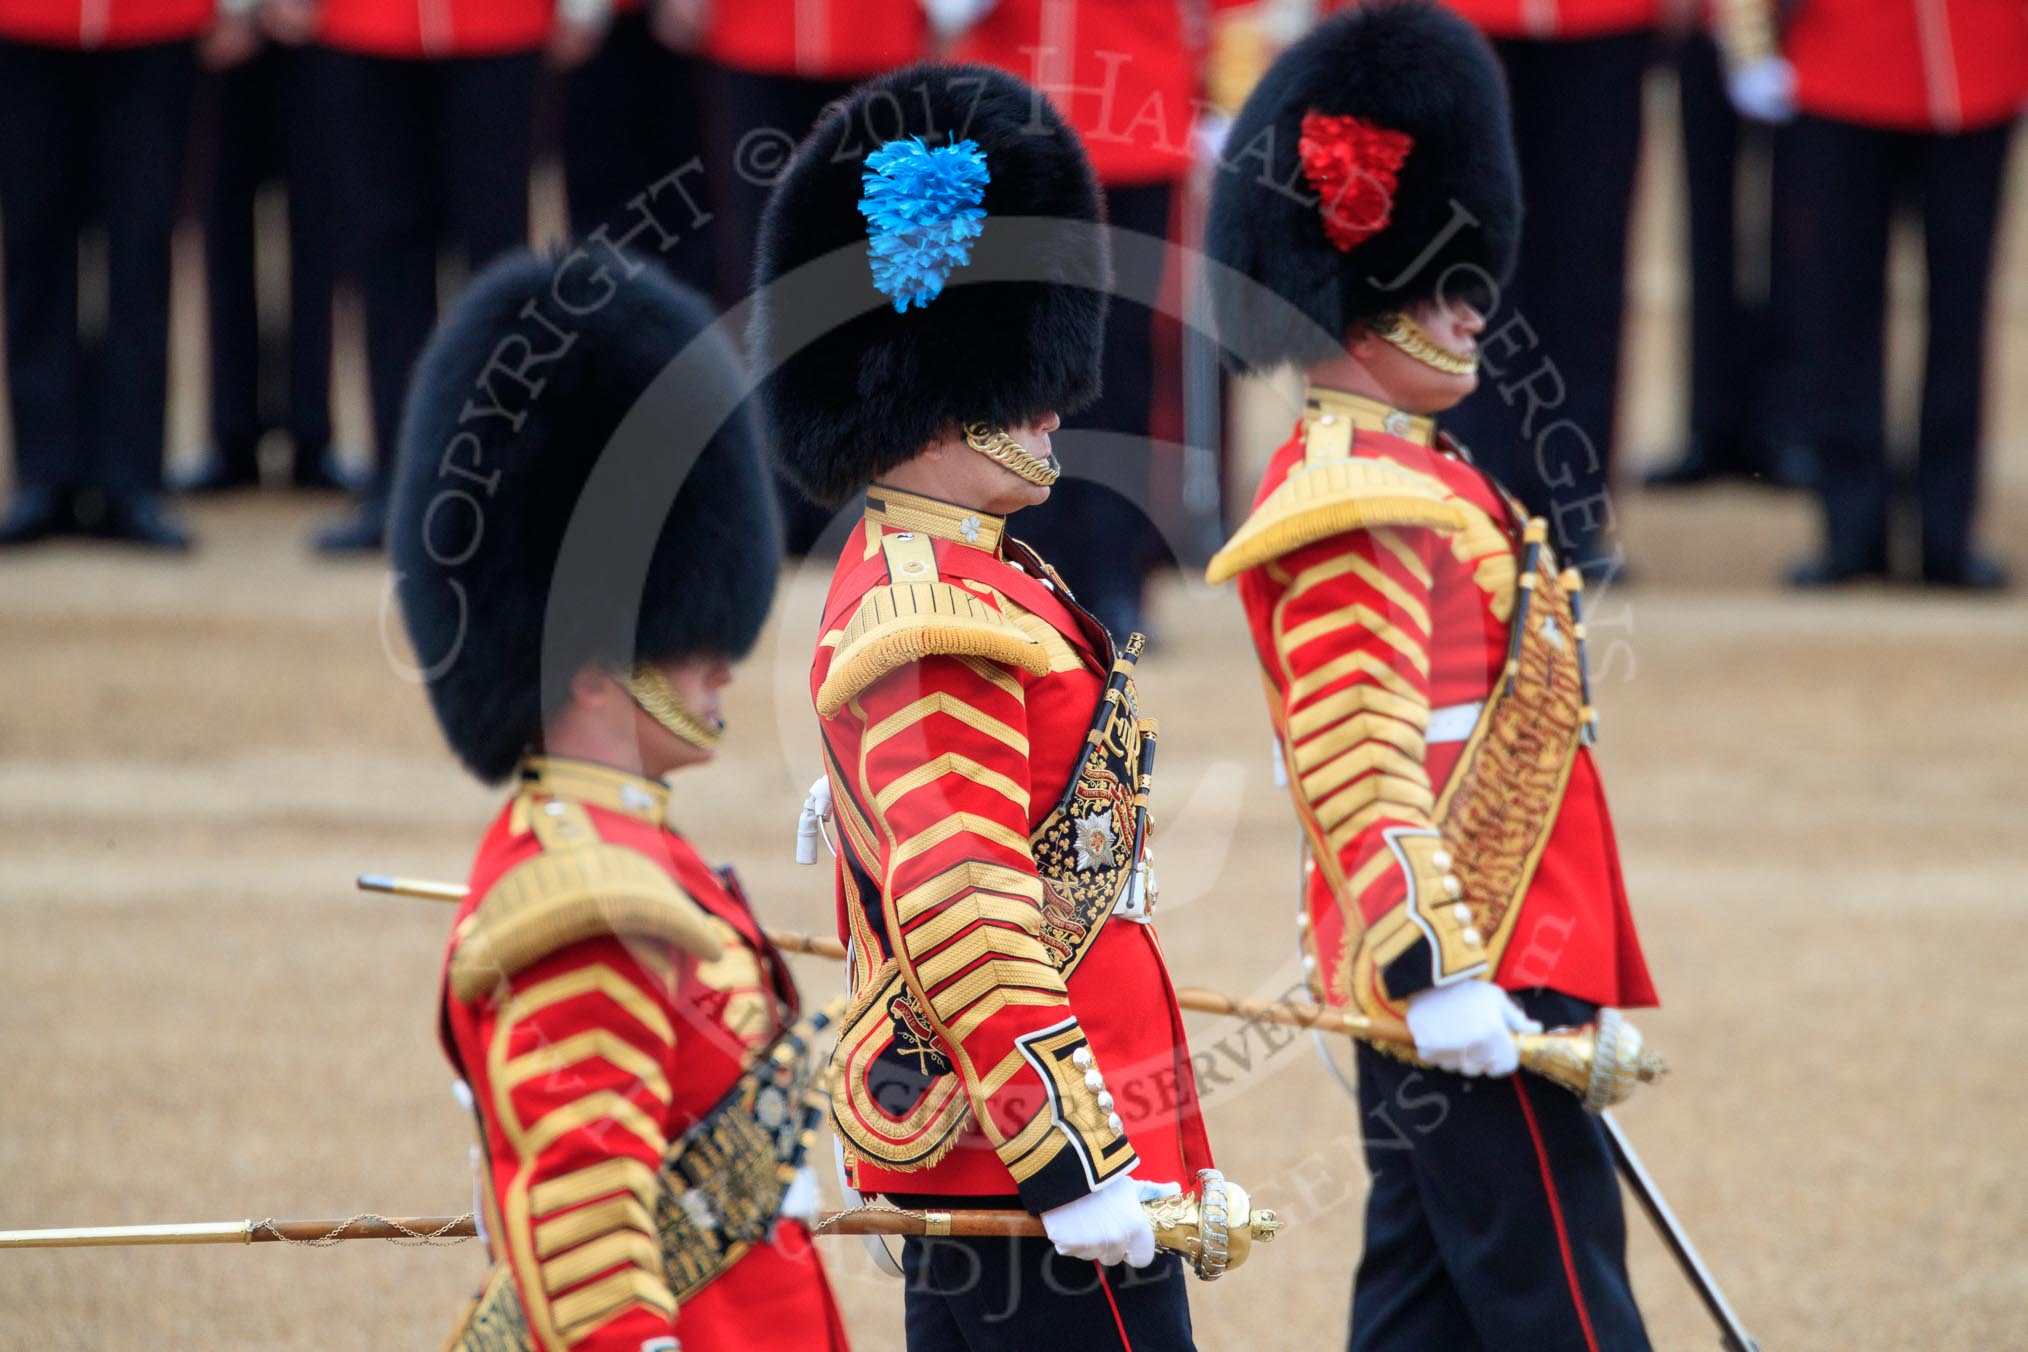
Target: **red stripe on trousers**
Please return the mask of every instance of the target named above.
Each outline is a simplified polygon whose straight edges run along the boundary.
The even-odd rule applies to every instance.
[[[1586,1345],[1590,1352],[1599,1352],[1599,1347],[1583,1296],[1566,1225],[1543,1141],[1524,1086],[1518,1074],[1512,1078],[1536,1156],[1557,1237],[1561,1258]]]
[[[1123,1319],[1114,1294],[1111,1290],[1103,1265],[1095,1264],[1101,1287],[1104,1291],[1120,1336],[1122,1348],[1127,1352],[1132,1352],[1132,1345],[1125,1329]]]

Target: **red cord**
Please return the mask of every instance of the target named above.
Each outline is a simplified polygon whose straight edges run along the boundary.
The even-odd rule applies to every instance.
[[[1122,1347],[1127,1352],[1132,1352],[1132,1346],[1127,1334],[1121,1312],[1106,1276],[1103,1265],[1094,1264],[1098,1273],[1100,1285],[1104,1291],[1119,1333]]]

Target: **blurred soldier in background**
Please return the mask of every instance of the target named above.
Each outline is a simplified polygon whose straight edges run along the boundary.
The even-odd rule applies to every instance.
[[[720,308],[731,308],[751,290],[754,252],[762,210],[796,143],[827,106],[867,78],[920,58],[928,31],[921,0],[664,0],[673,38],[686,28],[713,64],[708,138],[712,201],[716,214],[712,227]],[[790,553],[805,552],[831,518],[785,480],[777,478]]]
[[[1407,1023],[1421,1067],[1359,1044],[1357,1087],[1372,1186],[1353,1300],[1353,1352],[1471,1348],[1635,1352],[1649,1345],[1628,1279],[1620,1188],[1604,1131],[1573,1097],[1517,1070],[1515,1032],[1591,1021],[1598,1007],[1654,1004],[1597,766],[1577,570],[1559,569],[1547,527],[1432,422],[1474,388],[1486,306],[1513,265],[1523,221],[1505,99],[1493,53],[1457,16],[1424,0],[1378,1],[1327,21],[1272,66],[1234,124],[1229,145],[1270,147],[1267,163],[1219,174],[1208,235],[1211,256],[1234,271],[1212,290],[1220,338],[1243,370],[1303,369],[1308,377],[1305,417],[1272,459],[1249,518],[1213,560],[1206,580],[1237,578],[1307,851],[1299,924],[1306,972],[1318,999]]]
[[[1239,9],[1245,0],[945,0],[928,5],[951,58],[995,65],[1021,76],[1050,99],[1079,132],[1103,189],[1109,226],[1145,238],[1145,250],[1124,242],[1115,253],[1115,289],[1109,313],[1099,400],[1064,424],[1063,451],[1068,472],[1044,504],[1023,516],[1022,534],[1043,557],[1054,560],[1081,600],[1118,637],[1141,629],[1146,573],[1168,550],[1153,528],[1154,458],[1148,440],[1156,381],[1153,303],[1164,284],[1163,256],[1151,246],[1168,240],[1182,185],[1194,164],[1193,137],[1204,90],[1203,61],[1211,12]],[[1080,431],[1115,435],[1080,453]],[[1099,537],[1111,542],[1103,551],[1085,547]]]
[[[5,345],[14,437],[14,496],[0,522],[0,546],[83,532],[160,548],[186,549],[189,539],[160,500],[167,400],[171,238],[185,155],[196,65],[194,40],[214,23],[213,0],[0,0],[0,234],[4,234]],[[104,228],[104,333],[89,344],[80,330],[79,243],[94,222]]]
[[[715,289],[710,194],[704,165],[707,65],[696,53],[670,46],[667,22],[656,18],[671,6],[654,0],[615,0],[610,26],[596,50],[567,74],[563,96],[561,148],[571,234],[581,239],[604,225],[615,236],[626,230],[630,202],[644,194],[672,197],[666,216],[681,240],[656,255],[680,280],[708,295]]]
[[[331,51],[333,120],[338,152],[341,216],[362,296],[375,460],[366,485],[350,516],[321,533],[316,544],[325,552],[373,551],[383,543],[402,403],[409,375],[436,318],[439,247],[452,246],[470,269],[527,240],[535,91],[545,43],[586,51],[605,14],[601,0],[265,0],[288,13],[287,26],[311,30]]]
[[[1484,384],[1447,419],[1447,428],[1535,513],[1547,517],[1566,560],[1595,576],[1616,573],[1609,486],[1619,387],[1629,219],[1641,141],[1643,84],[1660,12],[1659,0],[1446,0],[1494,40],[1511,96],[1526,218],[1517,269],[1488,320]]]
[[[607,252],[506,260],[474,281],[422,358],[404,431],[393,555],[404,618],[447,742],[477,778],[516,785],[479,847],[445,956],[439,1033],[472,1098],[483,1148],[482,1215],[495,1266],[446,1347],[641,1352],[845,1352],[842,1323],[804,1220],[817,1202],[813,1179],[797,1170],[815,1124],[807,1025],[797,1025],[797,990],[732,874],[711,868],[669,821],[669,773],[708,765],[723,734],[720,692],[764,625],[779,568],[775,518],[751,423],[696,427],[697,406],[743,378],[728,346],[705,337],[712,308],[639,261]],[[470,404],[503,394],[502,348],[540,354],[541,392],[510,395],[512,418],[470,418]],[[481,471],[494,477],[480,524],[455,505]],[[687,353],[698,379],[651,393],[658,376]],[[669,453],[685,432],[712,434],[693,456]]]
[[[1687,440],[1672,463],[1652,469],[1645,479],[1650,487],[1689,486],[1727,478],[1746,478],[1793,488],[1809,483],[1809,457],[1796,424],[1798,406],[1790,359],[1789,274],[1773,266],[1774,212],[1780,206],[1778,139],[1767,123],[1786,114],[1764,106],[1746,89],[1750,112],[1735,110],[1717,35],[1725,0],[1679,0],[1671,52],[1678,82],[1687,230],[1689,397]]]
[[[332,107],[324,52],[302,44],[302,34],[283,32],[281,41],[263,41],[256,10],[227,13],[203,49],[205,63],[213,72],[205,114],[207,178],[202,199],[209,350],[211,447],[203,461],[176,486],[182,492],[217,492],[259,483],[258,446],[265,432],[278,425],[291,439],[290,484],[301,489],[338,487],[331,450],[331,379],[336,193],[329,127],[343,111]],[[258,195],[271,182],[286,194],[287,317],[283,343],[264,341],[256,240]],[[278,356],[270,346],[286,348],[281,382],[262,370]]]
[[[1773,0],[1728,0],[1726,38],[1736,100],[1749,112],[1776,117],[1799,113],[1788,135],[1781,262],[1795,283],[1799,384],[1807,390],[1826,526],[1823,552],[1791,570],[1793,584],[1819,586],[1884,575],[1890,568],[1894,488],[1885,425],[1886,266],[1896,199],[1911,193],[1920,200],[1927,279],[1927,318],[1915,484],[1919,521],[1919,576],[1926,583],[1986,589],[2005,586],[2004,570],[1972,545],[1982,424],[1989,283],[2002,184],[2013,128],[2028,97],[2028,6],[1989,0],[1801,0],[1778,31]]]

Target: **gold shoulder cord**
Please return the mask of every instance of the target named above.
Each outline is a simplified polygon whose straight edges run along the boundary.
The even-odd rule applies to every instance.
[[[991,428],[980,422],[966,422],[962,428],[968,446],[1030,483],[1045,487],[1055,484],[1060,474],[1059,468],[1034,456],[1004,429]]]
[[[722,721],[715,719],[708,723],[692,712],[658,669],[647,663],[636,664],[624,681],[630,695],[646,713],[668,732],[689,744],[703,750],[713,750],[722,740],[726,729]]]

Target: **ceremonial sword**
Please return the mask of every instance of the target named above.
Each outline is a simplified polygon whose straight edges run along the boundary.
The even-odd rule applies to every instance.
[[[1701,1257],[1617,1122],[1609,1112],[1599,1115],[1611,1151],[1625,1181],[1721,1333],[1726,1352],[1760,1352],[1759,1344],[1751,1337],[1704,1264]]]

